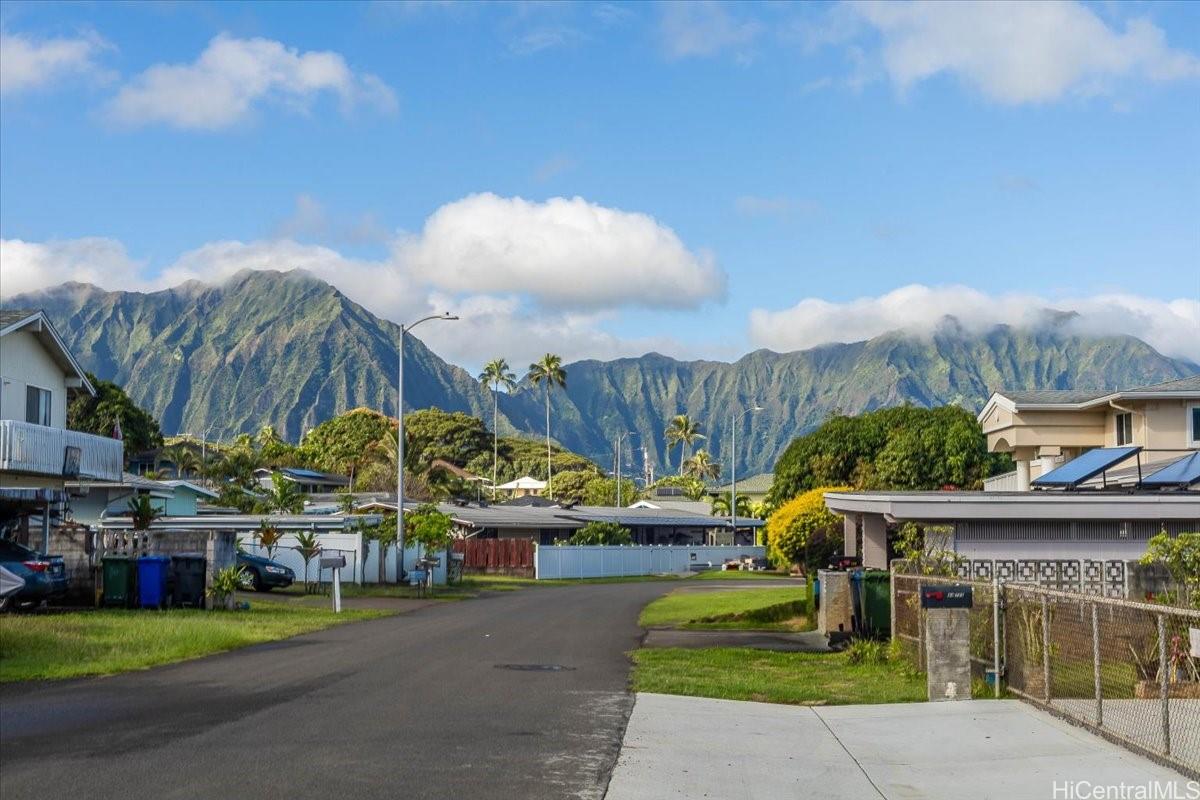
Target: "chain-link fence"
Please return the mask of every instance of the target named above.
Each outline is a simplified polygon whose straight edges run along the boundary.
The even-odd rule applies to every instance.
[[[1194,651],[1200,632],[1200,610],[1073,593],[1018,584],[997,584],[940,577],[893,574],[893,635],[912,664],[925,670],[925,626],[919,600],[922,585],[951,582],[973,586],[974,601],[970,616],[970,648],[974,677],[990,677],[999,672],[1008,691],[1126,746],[1165,762],[1200,780],[1200,659]]]

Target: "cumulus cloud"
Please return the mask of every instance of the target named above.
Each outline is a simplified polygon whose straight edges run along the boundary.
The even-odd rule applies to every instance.
[[[660,30],[662,41],[669,57],[678,58],[713,55],[723,50],[748,46],[765,28],[757,20],[737,18],[730,14],[726,6],[715,2],[664,3]]]
[[[673,230],[648,215],[604,207],[579,198],[553,198],[542,203],[481,193],[443,206],[430,216],[420,234],[406,238],[397,246],[397,258],[423,281],[445,291],[488,294],[523,293],[552,308],[597,309],[625,306],[691,308],[725,293],[725,277],[709,253],[689,251]]]
[[[40,242],[29,242],[18,239],[0,239],[0,299],[70,281],[75,281],[105,286],[142,285],[140,275],[145,265],[130,258],[123,244],[111,239],[99,237],[89,237],[80,239]]]
[[[398,103],[393,92],[382,80],[372,74],[353,72],[340,54],[329,51],[300,51],[273,40],[261,38],[240,39],[222,33],[214,38],[194,62],[187,64],[155,64],[124,85],[107,106],[108,117],[121,124],[136,125],[159,123],[185,129],[215,130],[229,127],[247,119],[259,103],[274,103],[302,113],[308,110],[317,96],[327,93],[336,96],[344,112],[364,104],[386,113],[394,112]]]
[[[1111,29],[1096,13],[1079,2],[1067,1],[942,3],[921,1],[909,3],[863,1],[848,6],[882,36],[882,62],[891,80],[902,92],[919,82],[942,73],[954,75],[998,103],[1015,104],[1054,101],[1069,93],[1091,94],[1103,90],[1114,79],[1133,77],[1161,81],[1200,76],[1200,59],[1194,54],[1169,47],[1164,32],[1145,18],[1129,19],[1122,30]]]
[[[1030,326],[1045,324],[1047,309],[1077,314],[1066,324],[1066,330],[1094,335],[1126,334],[1138,337],[1165,354],[1200,362],[1200,301],[1193,299],[1160,300],[1125,294],[1103,294],[1051,300],[1037,295],[1017,293],[990,295],[968,287],[956,285],[935,287],[913,284],[876,297],[864,297],[838,304],[810,297],[785,310],[754,309],[750,316],[750,336],[755,345],[781,351],[798,350],[826,343],[859,341],[899,329],[921,334],[931,333],[949,314],[968,330],[981,331],[999,324]]]
[[[88,34],[72,38],[54,38],[40,39],[23,34],[0,31],[0,93],[7,94],[42,88],[70,75],[88,74],[106,78],[107,74],[96,62],[97,55],[112,47],[98,35]]]

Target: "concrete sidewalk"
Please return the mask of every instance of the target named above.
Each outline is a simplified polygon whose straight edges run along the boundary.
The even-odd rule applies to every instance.
[[[1093,786],[1175,781],[1179,797],[1188,797],[1186,778],[1017,701],[976,701],[853,706],[803,707],[639,693],[606,797],[610,800],[649,800],[653,798],[810,798],[919,798],[1028,800],[1055,798],[1055,782],[1087,781]],[[1057,797],[1069,797],[1061,787]]]

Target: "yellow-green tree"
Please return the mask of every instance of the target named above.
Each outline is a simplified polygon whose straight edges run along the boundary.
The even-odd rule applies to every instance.
[[[842,518],[825,507],[824,499],[825,493],[850,490],[845,485],[812,489],[783,504],[768,518],[766,528],[769,558],[782,569],[795,564],[803,564],[807,573],[820,567],[833,555],[841,551],[843,544]]]

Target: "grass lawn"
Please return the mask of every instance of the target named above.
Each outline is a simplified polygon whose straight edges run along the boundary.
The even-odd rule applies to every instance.
[[[638,623],[644,627],[660,627],[667,626],[692,629],[804,630],[810,627],[808,592],[807,586],[781,588],[737,589],[726,591],[694,591],[678,590],[654,601],[643,609]]]
[[[503,575],[472,574],[464,576],[462,581],[449,586],[435,586],[432,599],[457,600],[473,597],[484,591],[514,591],[525,588],[535,588],[589,584],[623,583],[680,580],[679,576],[669,575],[635,576],[624,576],[601,578],[536,580],[531,578]],[[344,582],[342,586],[343,597],[379,597],[418,598],[416,589],[407,585],[373,583],[361,585]],[[272,592],[283,595],[304,595],[303,583],[297,583],[286,589],[277,589]]]
[[[772,579],[777,580],[791,578],[786,572],[771,571],[713,570],[707,570],[697,574],[694,579],[699,580],[755,580]]]
[[[651,648],[636,651],[633,655],[635,665],[632,681],[634,691],[789,704],[816,704],[827,705],[908,702],[924,701],[926,697],[925,677],[894,663],[850,665],[845,653],[783,653],[740,648],[707,648],[703,649]]]
[[[327,609],[257,601],[247,611],[217,612],[189,609],[154,611],[108,609],[42,614],[7,614],[0,618],[0,682],[40,679],[56,679],[111,674],[179,661],[259,643],[276,640],[340,624],[387,615],[379,611],[345,611],[337,616]]]

